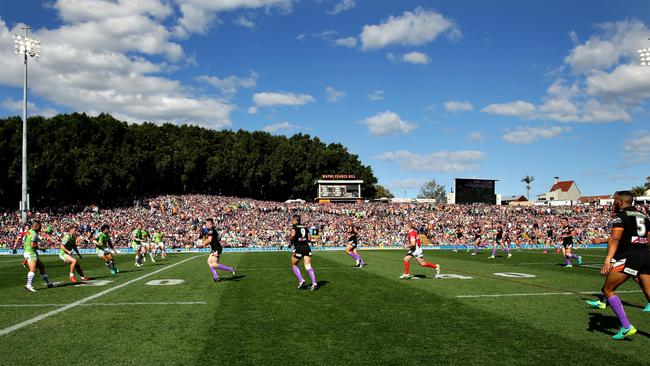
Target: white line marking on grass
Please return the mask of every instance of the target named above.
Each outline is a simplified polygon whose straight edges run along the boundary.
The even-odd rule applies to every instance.
[[[574,295],[578,294],[585,295],[597,295],[601,293],[600,291],[588,291],[584,292],[556,292],[534,293],[525,293],[503,294],[493,294],[471,295],[461,295],[455,296],[458,298],[487,298],[510,297],[540,296],[563,295]],[[615,291],[618,293],[636,293],[643,292],[640,290],[626,290],[622,291]]]
[[[62,312],[81,305],[119,289],[141,280],[145,278],[150,277],[168,269],[172,268],[195,258],[202,257],[200,254],[183,260],[181,261],[131,280],[119,285],[109,288],[105,290],[59,308],[50,311],[33,318],[0,330],[0,336],[12,333],[17,330],[35,323]]]
[[[79,306],[89,307],[96,306],[113,306],[154,305],[206,305],[208,302],[124,302],[120,303],[94,303],[80,304]],[[63,307],[71,304],[0,304],[0,308],[10,308],[15,307],[19,308],[24,307]]]

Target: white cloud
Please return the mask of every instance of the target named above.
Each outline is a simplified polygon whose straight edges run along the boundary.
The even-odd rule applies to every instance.
[[[245,28],[254,29],[256,28],[256,24],[251,20],[242,15],[238,18],[233,21],[234,24],[241,26]]]
[[[584,43],[580,44],[575,32],[569,33],[574,46],[564,60],[565,65],[569,66],[573,72],[570,80],[558,77],[548,89],[547,93],[537,105],[521,101],[499,105],[493,104],[483,109],[484,112],[523,118],[567,122],[599,123],[610,122],[628,122],[633,120],[633,114],[639,111],[644,104],[650,97],[650,75],[644,67],[640,66],[636,49],[646,42],[650,29],[642,22],[635,20],[626,20],[617,22],[610,22],[597,25],[598,33],[590,38]]]
[[[425,180],[414,178],[406,178],[408,179],[399,180],[386,184],[387,187],[393,189],[403,189],[418,188],[423,186],[426,182]]]
[[[431,60],[426,54],[419,52],[414,51],[403,55],[402,60],[405,62],[415,64],[428,64],[432,61]]]
[[[623,148],[626,157],[632,157],[635,162],[643,163],[650,161],[650,133],[646,130],[640,130],[634,132],[631,138],[625,141]]]
[[[51,108],[39,108],[36,104],[32,102],[28,102],[28,116],[34,116],[36,115],[46,117],[51,117],[59,113],[55,109]],[[0,104],[6,110],[16,114],[22,116],[23,106],[23,102],[22,100],[6,98]]]
[[[311,95],[305,94],[297,94],[286,92],[261,92],[253,95],[253,101],[256,107],[292,106],[300,106],[316,101]]]
[[[334,88],[330,86],[326,86],[325,90],[327,95],[326,100],[331,103],[337,102],[342,99],[345,95],[345,93],[340,91],[335,90]]]
[[[345,38],[340,38],[335,40],[334,42],[336,45],[345,47],[350,48],[355,48],[357,45],[357,41],[356,37],[347,37]]]
[[[292,124],[287,121],[277,123],[265,126],[262,131],[268,132],[273,134],[278,132],[281,131],[288,132],[292,132],[298,129],[298,126]]]
[[[306,34],[305,33],[301,33],[296,36],[296,40],[301,41],[299,42],[303,42],[306,38]]]
[[[530,118],[534,116],[536,112],[536,108],[533,104],[521,100],[502,104],[491,104],[483,108],[482,112],[499,115],[523,118]]]
[[[402,150],[394,152],[387,152],[377,157],[379,159],[398,163],[401,169],[411,171],[431,172],[456,173],[471,171],[479,169],[479,163],[485,159],[485,153],[478,151],[445,151],[433,152],[425,155]]]
[[[336,4],[332,10],[327,13],[330,15],[336,15],[340,13],[351,9],[355,7],[356,5],[356,1],[354,0],[342,0]]]
[[[600,33],[592,37],[583,44],[576,45],[565,59],[565,63],[569,64],[574,72],[581,73],[612,67],[618,63],[624,58],[636,60],[638,48],[647,42],[650,31],[643,22],[636,20],[623,20],[625,21],[603,23],[596,26]]]
[[[177,35],[185,35],[188,33],[203,33],[207,31],[210,25],[216,21],[218,13],[227,12],[243,9],[266,9],[267,11],[273,8],[277,8],[283,11],[288,12],[292,10],[293,0],[177,0],[182,16],[178,21]]]
[[[390,111],[386,111],[367,118],[359,123],[366,125],[372,135],[381,136],[386,135],[399,134],[397,133],[408,134],[418,126],[403,119],[397,114]]]
[[[444,103],[444,107],[446,111],[454,113],[469,111],[475,110],[473,104],[467,101],[455,101],[451,100]]]
[[[385,99],[384,95],[384,91],[382,90],[376,89],[378,90],[374,90],[371,94],[368,95],[368,99],[372,101],[378,101],[383,100]]]
[[[467,140],[471,142],[476,142],[484,140],[484,137],[482,133],[480,132],[472,132],[467,135]]]
[[[503,139],[508,142],[514,144],[529,144],[542,139],[549,139],[557,136],[572,129],[568,127],[553,126],[551,127],[520,127],[514,130],[508,131],[503,135]]]
[[[399,61],[397,57],[394,53],[390,52],[388,52],[386,53],[386,57],[390,62],[397,63]]]
[[[165,1],[147,0],[141,2],[85,0],[81,1],[60,0],[52,4],[52,9],[57,12],[63,22],[58,28],[35,30],[32,36],[43,41],[41,60],[31,64],[30,74],[31,92],[50,103],[77,111],[92,114],[107,112],[119,118],[134,122],[147,120],[154,122],[163,121],[179,123],[192,123],[218,129],[231,125],[230,115],[236,106],[219,98],[213,98],[194,93],[179,81],[168,77],[166,73],[178,67],[178,63],[185,59],[181,45],[172,41],[174,35],[163,24],[169,21],[174,9]],[[10,34],[20,32],[18,24],[13,30],[8,29],[4,21],[0,19],[0,85],[22,87],[22,66],[13,53],[13,41]]]
[[[197,80],[207,83],[218,89],[224,96],[232,96],[238,92],[241,88],[249,89],[255,87],[257,82],[258,74],[254,72],[251,72],[248,77],[238,77],[233,75],[222,78],[215,76],[202,75],[197,78]]]
[[[401,16],[391,16],[386,20],[377,25],[365,25],[360,36],[363,50],[378,49],[391,45],[414,46],[421,45],[432,41],[442,34],[447,34],[449,38],[455,39],[460,38],[461,34],[460,30],[452,19],[447,18],[438,13],[418,7],[413,12],[405,11]]]

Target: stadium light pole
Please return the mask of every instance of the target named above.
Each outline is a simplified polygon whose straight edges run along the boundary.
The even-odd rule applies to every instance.
[[[640,65],[643,66],[650,66],[650,48],[646,48],[642,49],[639,49],[638,51],[640,58]]]
[[[23,124],[22,139],[22,188],[21,211],[21,219],[24,225],[27,221],[27,212],[29,209],[29,205],[27,177],[27,125],[28,81],[28,57],[40,57],[40,42],[29,37],[30,26],[23,26],[24,36],[16,35],[13,36],[15,45],[15,54],[23,56],[24,68],[23,113],[22,120]]]

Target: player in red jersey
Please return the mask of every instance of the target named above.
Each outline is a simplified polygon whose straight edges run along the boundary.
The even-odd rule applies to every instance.
[[[412,258],[416,258],[420,266],[432,268],[436,271],[435,278],[440,274],[440,265],[427,262],[423,259],[423,254],[418,232],[415,228],[414,224],[409,223],[406,227],[408,233],[407,236],[407,241],[405,247],[409,250],[403,260],[404,266],[404,273],[400,277],[400,279],[406,279],[411,278],[410,271],[410,262]]]

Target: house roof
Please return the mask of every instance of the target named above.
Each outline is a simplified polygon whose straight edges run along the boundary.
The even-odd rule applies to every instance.
[[[604,200],[612,198],[611,197],[611,195],[599,195],[595,196],[584,196],[579,198],[579,200],[581,203],[585,203],[596,202],[600,200]]]
[[[550,190],[550,192],[554,192],[555,191],[560,190],[564,192],[568,192],[571,187],[576,182],[572,181],[562,181],[555,183]]]
[[[502,197],[502,201],[527,201],[526,197],[522,195],[514,195],[512,196],[504,196]]]

